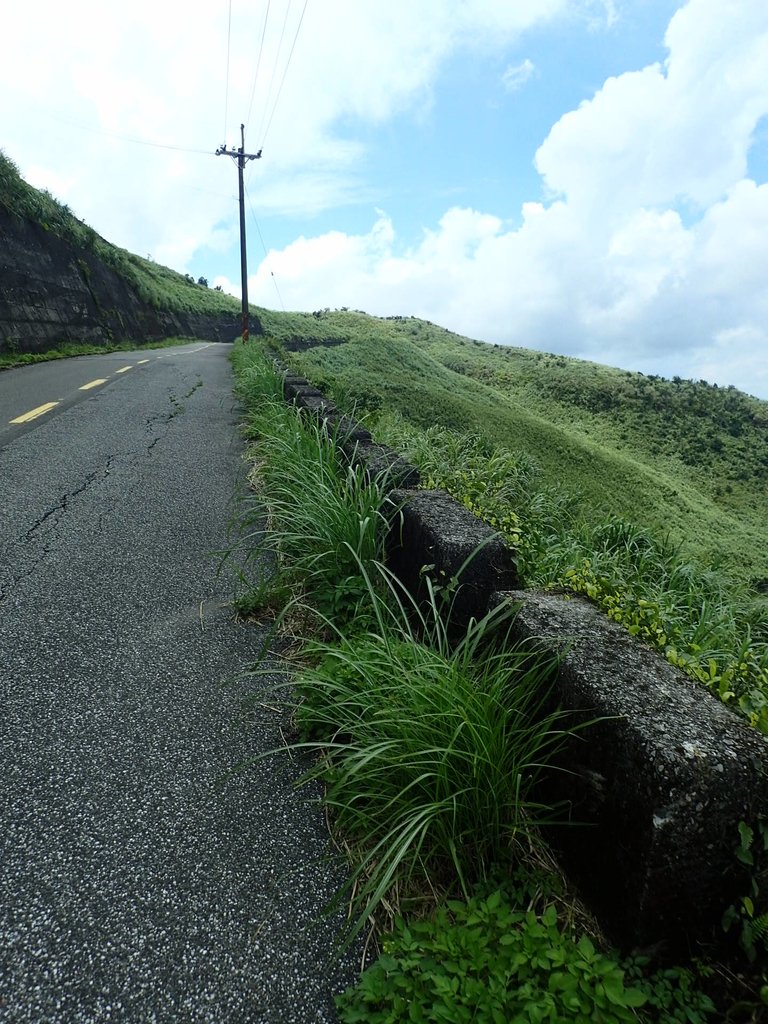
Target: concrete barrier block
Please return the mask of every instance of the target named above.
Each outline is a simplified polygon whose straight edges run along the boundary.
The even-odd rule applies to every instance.
[[[338,411],[327,415],[325,419],[327,433],[338,440],[342,448],[358,442],[367,443],[372,441],[372,436],[369,430],[352,418]]]
[[[739,823],[768,815],[768,742],[706,690],[629,635],[584,599],[520,591],[493,597],[521,604],[513,626],[514,638],[557,653],[560,657],[555,696],[562,707],[574,712],[574,722],[602,718],[568,741],[558,761],[568,771],[551,773],[542,796],[548,801],[565,800],[573,821],[584,825],[551,829],[549,835],[611,936],[624,947],[658,946],[672,956],[693,951],[697,942],[723,942],[721,916],[728,905],[746,893],[744,872],[734,857]]]
[[[348,437],[341,446],[344,453],[351,465],[363,467],[370,480],[385,475],[391,488],[416,488],[420,482],[420,473],[416,468],[391,448],[373,442],[369,434],[368,438]]]
[[[387,505],[390,527],[386,545],[387,564],[413,595],[420,599],[425,595],[423,571],[427,566],[431,576],[444,584],[457,577],[460,585],[453,607],[453,625],[460,629],[471,617],[480,618],[486,613],[491,595],[497,590],[519,585],[513,551],[499,535],[446,493],[439,490],[401,490],[391,492]]]
[[[335,414],[337,410],[335,404],[321,395],[320,391],[316,394],[301,394],[296,396],[293,400],[297,407],[305,411],[320,421],[322,421],[330,415]]]
[[[284,395],[289,402],[296,401],[308,397],[324,397],[320,390],[308,384],[291,381],[284,381]]]

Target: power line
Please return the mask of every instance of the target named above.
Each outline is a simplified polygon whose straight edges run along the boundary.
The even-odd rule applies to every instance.
[[[291,61],[296,45],[308,4],[308,0],[304,0],[304,4],[293,41],[286,65],[271,114],[262,138],[263,139],[262,146],[267,136],[276,110]]]
[[[225,86],[224,124],[224,138],[226,138],[228,115],[228,100],[229,92],[230,70],[231,34],[232,8],[232,0],[229,0],[228,16],[227,39],[226,73]]]
[[[260,69],[269,15],[271,0],[267,0],[266,8],[260,43],[259,51],[250,99],[248,114],[246,118],[246,129],[249,123]]]
[[[259,223],[256,217],[251,198],[246,186],[245,191],[253,221],[258,234],[267,260],[269,259],[269,254],[263,238]],[[270,269],[270,275],[274,286],[283,312],[287,312],[273,271]]]
[[[87,128],[82,129],[91,131],[96,133],[113,137],[120,140],[134,144],[156,148],[188,153],[208,155],[216,155],[209,149],[197,149],[167,144],[163,144],[124,135],[106,130],[102,130]]]
[[[270,81],[261,121],[257,135],[263,137],[262,130],[266,119],[275,79],[287,23],[293,0],[289,0],[286,11],[276,52],[271,74]]]
[[[180,146],[166,143],[161,143],[151,140],[143,139],[102,128],[97,128],[66,116],[37,104],[31,104],[39,113],[55,122],[58,122],[88,133],[114,138],[126,142],[139,145],[194,154],[213,155],[211,149],[203,149]]]

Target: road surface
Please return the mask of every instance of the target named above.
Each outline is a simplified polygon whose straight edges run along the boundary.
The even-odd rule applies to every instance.
[[[226,345],[194,344],[178,348],[80,358],[0,372],[0,1021],[21,1024],[215,1022],[219,1024],[335,1021],[332,995],[355,979],[352,960],[331,961],[338,923],[319,915],[340,880],[315,794],[293,788],[301,766],[280,755],[252,763],[257,754],[280,746],[282,717],[271,702],[247,702],[259,684],[242,676],[264,639],[257,627],[237,624],[227,604],[233,582],[215,571],[243,464]]]

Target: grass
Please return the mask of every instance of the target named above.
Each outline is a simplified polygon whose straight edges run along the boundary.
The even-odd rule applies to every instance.
[[[54,348],[38,353],[0,353],[0,370],[9,369],[24,365],[65,358],[72,358],[85,355],[98,355],[123,351],[134,351],[138,348],[136,342],[117,343],[107,341],[98,345],[79,343],[63,343]],[[172,347],[191,343],[200,340],[189,338],[170,338],[159,341],[153,341],[145,346],[148,349]]]
[[[385,479],[368,480],[361,469],[343,465],[338,445],[342,438],[328,437],[318,422],[305,424],[298,410],[284,404],[280,380],[266,360],[253,358],[255,349],[236,346],[232,356],[238,377],[238,392],[249,407],[246,436],[257,442],[259,473],[258,495],[244,499],[237,525],[242,579],[247,580],[249,563],[276,566],[276,576],[249,589],[240,599],[240,610],[253,612],[275,600],[270,579],[276,579],[282,600],[299,591],[310,598],[322,613],[341,621],[355,614],[366,590],[359,566],[380,556],[384,521],[380,512],[385,491]],[[269,520],[269,530],[262,528],[265,512]]]
[[[640,957],[625,962],[603,942],[573,932],[573,900],[562,880],[539,871],[545,854],[535,824],[555,811],[536,804],[533,785],[563,735],[558,713],[542,710],[552,666],[504,644],[507,608],[470,627],[460,639],[449,636],[443,599],[451,601],[453,591],[432,589],[428,608],[416,607],[376,557],[362,556],[344,539],[366,593],[346,618],[330,618],[315,601],[311,571],[294,576],[293,563],[305,556],[290,521],[277,531],[288,535],[289,544],[272,549],[278,561],[276,581],[287,572],[294,603],[307,606],[317,629],[302,651],[294,711],[299,736],[290,746],[318,756],[302,780],[321,779],[335,832],[351,857],[351,878],[339,897],[351,899],[354,932],[361,929],[378,906],[388,911],[393,928],[378,959],[355,987],[338,999],[344,1022],[447,1021],[629,1021],[704,1024],[715,1010],[700,987],[718,973],[716,965],[695,971],[674,967],[656,971]],[[289,409],[279,409],[279,379],[255,348],[235,351],[241,395],[259,414],[248,431],[259,436],[259,458],[274,434],[298,434],[305,428]],[[334,461],[317,456],[316,444],[333,445],[310,427],[311,446],[292,442],[332,474]],[[280,476],[258,473],[260,499],[267,509]],[[608,544],[642,548],[640,536],[620,529],[605,537]],[[742,1000],[739,1020],[759,1020],[757,988]],[[321,592],[347,579],[331,572],[324,578]],[[305,523],[312,519],[312,508],[294,510]],[[348,490],[339,488],[335,500],[349,501]],[[313,501],[311,488],[302,493],[301,504]],[[341,481],[344,467],[337,462],[335,471]]]
[[[581,516],[596,521],[614,515],[656,532],[660,528],[705,564],[725,559],[745,584],[768,578],[768,455],[768,404],[731,389],[716,389],[700,382],[664,381],[545,353],[475,343],[413,318],[381,319],[351,312],[316,315],[259,313],[267,336],[284,347],[292,364],[342,404],[368,416],[378,433],[376,417],[396,412],[411,425],[424,430],[434,425],[456,433],[476,436],[493,447],[502,447],[535,466],[543,482],[568,493],[579,505]]]
[[[306,778],[321,777],[327,786],[326,800],[342,830],[366,850],[352,878],[358,930],[395,885],[410,887],[418,877],[420,889],[468,892],[470,884],[485,877],[495,863],[509,857],[546,811],[532,801],[532,788],[551,749],[560,742],[559,714],[543,710],[553,663],[539,655],[511,650],[503,642],[512,612],[504,605],[469,627],[459,642],[449,636],[447,623],[455,590],[427,585],[430,601],[425,611],[382,566],[386,479],[369,480],[343,463],[335,441],[279,398],[280,382],[271,365],[253,349],[234,348],[239,393],[248,406],[247,434],[258,439],[258,485],[255,497],[245,505],[238,528],[244,558],[273,566],[266,583],[240,598],[240,607],[251,611],[273,602],[274,594],[312,614],[318,635],[303,647],[309,666],[298,677],[296,719],[303,736],[299,746],[323,754]],[[486,822],[480,837],[476,821]]]
[[[505,637],[513,611],[504,606],[470,626],[457,643],[448,640],[445,611],[434,591],[427,613],[416,606],[382,565],[359,566],[367,588],[367,606],[374,614],[366,629],[344,629],[325,621],[331,639],[310,641],[304,651],[311,664],[299,676],[295,685],[301,700],[295,715],[303,738],[296,746],[321,756],[304,779],[319,778],[326,786],[325,800],[340,831],[362,850],[348,884],[356,920],[351,934],[357,933],[393,890],[468,895],[473,884],[487,879],[499,863],[514,862],[531,842],[537,825],[553,819],[554,811],[535,802],[533,791],[550,755],[563,739],[559,713],[544,710],[555,665],[540,655],[512,648]]]

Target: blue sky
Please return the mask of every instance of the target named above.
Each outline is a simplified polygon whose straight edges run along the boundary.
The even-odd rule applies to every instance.
[[[423,229],[435,223],[452,203],[494,212],[504,219],[519,223],[521,206],[526,200],[546,198],[532,159],[558,117],[593,95],[608,77],[664,59],[663,37],[669,19],[680,4],[674,0],[645,1],[627,6],[624,15],[611,20],[599,7],[581,8],[556,23],[530,29],[509,46],[481,53],[463,49],[446,60],[435,77],[428,102],[410,109],[384,123],[370,123],[363,118],[345,119],[339,126],[340,133],[364,142],[366,151],[360,169],[368,199],[301,218],[287,218],[281,215],[259,217],[263,234],[279,246],[305,232],[320,233],[327,230],[364,231],[370,227],[372,204],[385,209],[402,227],[404,243],[416,243]],[[258,174],[250,174],[250,196],[258,208]],[[509,77],[520,86],[504,85],[504,75],[510,71],[521,73]]]
[[[32,183],[47,188],[111,241],[239,293],[236,174],[230,159],[212,155],[221,141],[238,144],[240,120],[247,122],[247,149],[265,151],[248,169],[249,293],[254,303],[291,309],[349,306],[381,315],[417,315],[483,340],[554,351],[648,373],[703,378],[768,397],[768,4],[760,0],[392,0],[218,0],[194,11],[179,0],[134,0],[130,7],[93,0],[40,0],[6,13],[0,80],[0,145]]]

